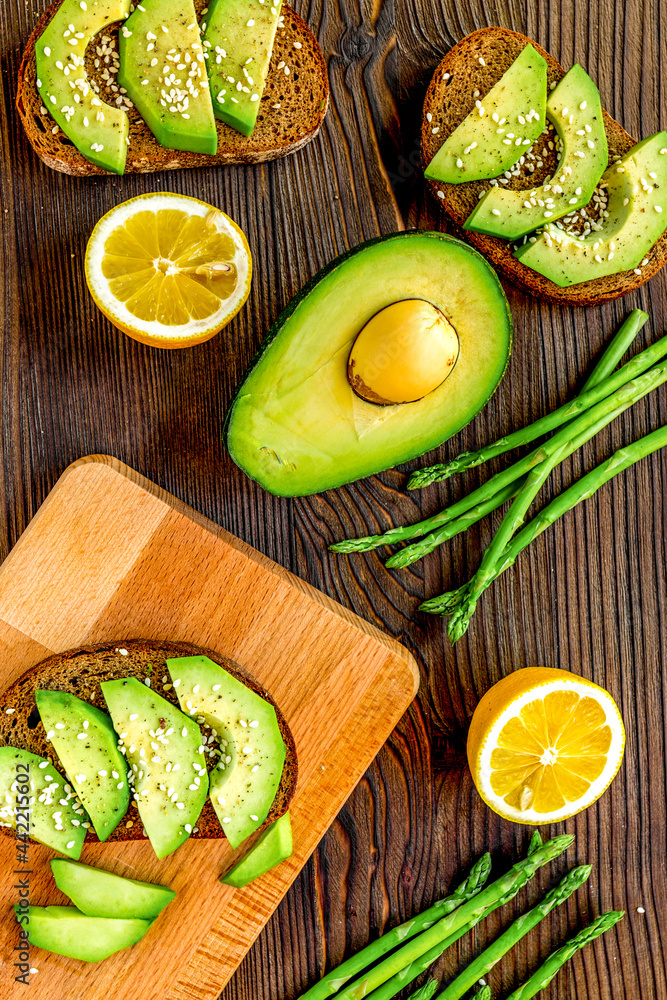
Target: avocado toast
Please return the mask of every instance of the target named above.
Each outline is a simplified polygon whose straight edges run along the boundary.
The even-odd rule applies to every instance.
[[[539,45],[520,33],[494,27],[473,32],[452,48],[436,69],[425,99],[421,131],[422,147],[425,164],[431,160],[448,135],[475,105],[475,92],[486,93],[508,68],[526,45],[531,44],[547,63],[548,94],[566,76],[566,70]],[[667,261],[667,235],[662,235],[643,259],[637,273],[633,270],[603,276],[563,288],[529,268],[514,256],[514,244],[496,237],[466,229],[462,234],[506,277],[526,291],[552,302],[591,305],[624,295],[648,281]],[[450,220],[461,230],[477,206],[482,194],[492,188],[489,181],[478,181],[456,185],[430,181],[429,186]],[[531,187],[541,185],[552,175],[557,163],[554,135],[550,132],[535,144],[529,170]],[[634,146],[635,140],[603,110],[602,114],[608,147],[608,159],[611,164]],[[526,171],[516,169],[502,179],[508,190],[526,188]],[[593,196],[592,210],[602,212],[605,206]]]
[[[141,173],[203,166],[263,162],[290,154],[307,144],[318,132],[327,110],[329,91],[325,61],[317,41],[305,22],[286,4],[282,9],[283,18],[278,29],[256,124],[251,137],[242,135],[221,121],[217,122],[218,147],[215,155],[167,149],[159,143],[136,110],[120,91],[116,78],[119,65],[117,24],[94,38],[85,55],[85,71],[102,101],[126,112],[129,122],[126,173]],[[18,75],[17,108],[30,142],[38,156],[50,167],[64,173],[84,176],[108,173],[104,167],[90,162],[74,147],[51,117],[38,92],[35,45],[60,7],[58,0],[39,19],[26,45]],[[195,7],[199,17],[206,6],[205,0],[197,0]]]
[[[17,747],[45,758],[55,758],[53,747],[41,722],[35,700],[35,690],[52,690],[68,692],[104,711],[107,707],[100,685],[133,678],[177,708],[178,703],[166,663],[171,658],[206,656],[259,696],[274,709],[286,753],[282,774],[272,806],[263,825],[267,825],[287,811],[296,786],[298,768],[295,744],[286,720],[267,692],[237,664],[227,658],[187,643],[158,642],[146,640],[134,640],[103,643],[72,650],[48,658],[30,669],[4,692],[0,700],[0,745]],[[207,797],[191,836],[202,839],[220,839],[225,835],[210,801]],[[106,839],[110,841],[142,839],[145,835],[134,801],[125,817]],[[209,742],[207,735],[207,748],[202,756],[208,769],[216,767],[215,741]],[[13,831],[4,825],[0,832],[13,836]],[[90,840],[98,840],[92,828],[87,832]],[[63,770],[56,757],[56,769]]]

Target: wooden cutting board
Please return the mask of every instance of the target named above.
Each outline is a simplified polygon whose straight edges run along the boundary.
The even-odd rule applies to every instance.
[[[90,642],[137,637],[188,641],[215,649],[241,663],[271,692],[289,721],[298,748],[299,784],[291,809],[295,849],[293,858],[242,891],[222,886],[217,879],[233,853],[226,841],[189,841],[167,859],[157,861],[147,841],[85,845],[81,860],[131,877],[170,884],[178,895],[139,944],[98,964],[85,964],[32,948],[30,996],[35,1000],[102,1000],[114,995],[126,1000],[206,1000],[217,997],[416,693],[419,678],[415,661],[402,646],[110,457],[91,456],[73,464],[63,474],[0,570],[0,689],[48,654]],[[0,996],[5,1000],[26,996],[26,986],[14,982],[18,930],[10,908],[17,899],[14,841],[0,836],[1,921],[0,926]],[[30,848],[30,901],[37,905],[68,902],[55,888],[48,863],[54,852],[33,843]]]

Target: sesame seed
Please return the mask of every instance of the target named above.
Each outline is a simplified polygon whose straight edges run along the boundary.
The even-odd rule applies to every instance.
[[[662,211],[662,207],[658,205],[654,205],[654,209],[657,213],[661,213]]]
[[[6,714],[12,714],[16,711],[15,710],[14,708],[9,708],[5,710],[6,712]]]
[[[71,841],[66,844],[67,849],[72,849],[75,845],[75,841]]]
[[[492,208],[492,214],[496,216],[500,216],[501,214],[500,210],[494,208],[493,210]]]
[[[445,196],[444,192],[442,190],[438,190],[437,195],[440,199],[444,200]]]
[[[463,166],[463,162],[459,156],[456,161],[456,165],[459,169],[460,168]]]
[[[257,822],[258,820],[258,816],[254,814],[252,814],[251,813],[250,818],[253,822]]]

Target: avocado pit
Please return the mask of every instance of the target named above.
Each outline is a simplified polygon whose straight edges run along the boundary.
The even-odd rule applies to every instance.
[[[348,380],[355,393],[364,400],[380,405],[391,405],[417,401],[438,388],[452,372],[459,355],[459,339],[455,329],[443,313],[430,302],[420,299],[406,299],[389,305],[374,315],[360,331],[352,346],[348,361]]]

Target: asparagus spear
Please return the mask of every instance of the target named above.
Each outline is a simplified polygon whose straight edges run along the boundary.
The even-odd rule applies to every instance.
[[[368,996],[368,1000],[391,1000],[405,987],[421,975],[425,971],[453,944],[493,911],[508,902],[516,895],[518,888],[514,886],[507,894],[499,899],[496,904],[484,912],[479,914],[471,923],[458,929],[455,933],[441,941],[422,955],[403,968],[383,984],[371,992]]]
[[[478,584],[486,573],[491,562],[501,550],[501,542],[504,535],[503,547],[521,523],[527,510],[551,468],[578,449],[608,423],[645,394],[667,379],[667,364],[652,369],[626,384],[556,433],[550,440],[526,457],[534,462],[512,506],[505,517],[484,558],[483,564],[476,575]],[[423,557],[449,537],[456,522],[448,521],[444,527],[395,554],[386,564],[391,567],[406,566]],[[462,625],[472,616],[477,600],[472,596],[466,603],[469,609],[467,614],[462,611],[460,637],[466,630],[468,624]],[[459,590],[457,600],[447,613],[454,613],[459,606],[463,606],[466,593]],[[543,462],[551,462],[551,467],[535,463],[539,458]],[[468,591],[475,591],[475,576]],[[485,486],[493,483],[494,476]],[[451,631],[460,632],[458,626]],[[560,449],[560,456],[553,454]],[[515,524],[511,529],[510,521]],[[476,493],[483,491],[483,486]]]
[[[558,885],[546,895],[540,903],[516,919],[512,925],[492,944],[479,955],[445,990],[440,996],[440,1000],[458,1000],[498,963],[506,953],[557,906],[561,904],[589,878],[593,866],[585,865],[574,869],[566,875]]]
[[[402,981],[396,991],[414,979],[437,958],[442,951],[495,909],[511,899],[539,868],[561,854],[575,839],[570,835],[563,835],[549,841],[532,855],[519,861],[504,875],[416,938],[393,953],[362,977],[346,988],[338,996],[340,1000],[359,1000],[367,996],[370,992],[406,970],[408,966],[417,966],[419,958],[425,960],[432,953],[433,957],[415,971],[413,976]],[[382,1000],[395,994],[390,992],[386,994],[378,992],[374,1000]]]
[[[621,402],[629,400],[628,404],[659,384],[662,376],[667,372],[667,366],[653,368],[627,383],[586,411],[555,434],[552,438],[507,469],[490,478],[486,483],[454,504],[435,515],[415,524],[393,528],[383,534],[342,541],[329,547],[332,551],[341,552],[363,551],[425,535],[460,516],[530,471],[560,446],[564,438],[569,441],[584,431],[586,427],[596,422],[603,413],[613,411]]]
[[[600,359],[582,388],[582,392],[596,385],[611,375],[634,340],[649,318],[649,314],[640,309],[633,309],[605,349]]]
[[[443,953],[448,948],[494,910],[502,906],[516,895],[518,890],[517,885],[513,882],[509,890],[490,907],[484,911],[477,914],[470,923],[457,930],[443,941],[439,941],[436,945],[401,969],[381,986],[373,990],[370,996],[373,1000],[390,1000],[405,987],[417,978],[433,964]],[[542,848],[542,841],[537,830],[530,841],[528,858]],[[525,876],[520,884],[525,884],[530,876]]]
[[[560,494],[520,531],[512,539],[497,562],[493,580],[514,564],[520,552],[525,548],[550,525],[579,503],[593,496],[599,488],[615,476],[643,458],[667,446],[667,424],[632,444],[620,449],[604,462]],[[428,599],[420,605],[420,610],[430,613],[445,615],[450,614],[458,603],[463,587],[455,591]]]
[[[528,443],[549,433],[659,361],[667,355],[667,336],[663,338],[622,367],[612,378],[612,372],[632,341],[648,319],[648,314],[637,309],[629,315],[611,342],[578,396],[573,400],[530,425],[500,439],[475,452],[463,452],[447,463],[416,470],[407,483],[407,489],[418,489],[443,480],[466,469],[477,466],[511,449]]]
[[[550,955],[538,970],[521,986],[510,995],[506,1000],[529,1000],[549,984],[562,966],[579,950],[612,927],[624,917],[624,911],[610,911],[603,914]]]
[[[491,868],[491,854],[485,853],[473,866],[468,877],[454,891],[451,895],[437,902],[427,910],[394,928],[331,971],[301,997],[301,1000],[324,1000],[335,993],[354,976],[360,973],[398,945],[432,927],[435,923],[480,892],[487,881]]]
[[[407,1000],[430,1000],[438,989],[438,981],[435,979],[429,979],[426,984],[411,995]]]

